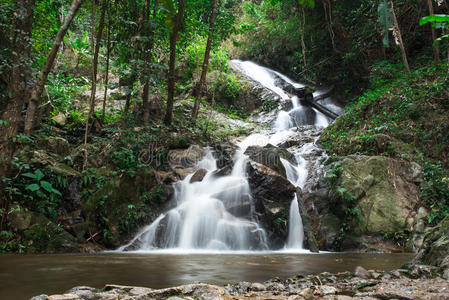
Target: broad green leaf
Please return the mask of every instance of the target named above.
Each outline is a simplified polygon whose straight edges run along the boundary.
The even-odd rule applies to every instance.
[[[33,192],[38,191],[40,188],[41,187],[37,184],[31,184],[26,186],[26,190],[29,190]]]
[[[434,45],[438,45],[438,43],[445,39],[449,39],[449,34],[445,34],[447,35],[444,35],[438,38],[434,41]]]
[[[440,14],[436,15],[432,15],[421,18],[419,24],[422,25],[423,25],[430,22],[449,22],[449,15],[445,15]]]
[[[26,173],[22,174],[23,177],[27,177],[33,179],[37,179],[36,175],[32,173]]]
[[[44,176],[44,175],[41,170],[37,169],[35,172],[36,178],[36,180],[40,181]]]
[[[52,184],[47,181],[44,181],[44,180],[40,182],[41,187],[45,189],[46,191],[51,193],[53,189]]]

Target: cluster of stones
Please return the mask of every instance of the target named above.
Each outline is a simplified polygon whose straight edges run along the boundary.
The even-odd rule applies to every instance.
[[[201,283],[163,289],[155,289],[140,287],[113,285],[106,285],[101,291],[88,287],[77,287],[72,289],[65,294],[48,296],[44,295],[34,297],[30,300],[111,300],[115,299],[126,300],[166,299],[170,300],[193,299],[209,300],[214,299],[219,300],[270,299],[307,300],[332,299],[344,300],[359,299],[373,300],[380,299],[399,299],[403,300],[424,299],[449,299],[449,281],[438,276],[437,268],[420,265],[415,265],[408,270],[400,269],[388,272],[368,270],[358,266],[354,272],[345,272],[333,274],[327,272],[317,275],[299,276],[283,280],[276,278],[260,283],[241,282],[223,287]]]

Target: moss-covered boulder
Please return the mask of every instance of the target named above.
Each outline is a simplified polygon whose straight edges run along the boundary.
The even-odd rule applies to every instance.
[[[341,165],[342,171],[339,184],[338,184],[336,196],[342,198],[344,206],[351,207],[351,202],[354,202],[353,209],[360,213],[360,224],[353,229],[356,234],[375,233],[396,232],[405,229],[407,218],[411,215],[419,201],[419,186],[415,184],[413,176],[419,167],[413,164],[380,156],[349,156],[342,160]]]
[[[21,237],[21,241],[24,245],[27,252],[36,253],[60,253],[79,252],[83,250],[83,249],[78,240],[72,235],[63,229],[61,225],[53,222],[44,216],[35,212],[30,211],[20,206],[16,205],[8,216],[8,220],[11,225],[10,227]]]
[[[339,250],[372,250],[399,251],[394,245],[395,240],[403,237],[404,233],[412,231],[419,206],[419,184],[422,180],[422,172],[420,166],[416,164],[381,156],[372,156],[352,155],[341,158],[330,165],[325,176],[313,190],[304,196],[308,211],[314,221],[314,230],[321,248]],[[386,236],[387,241],[383,241]]]
[[[91,236],[96,235],[97,240],[100,240],[105,246],[113,248],[117,247],[130,237],[140,227],[150,222],[157,217],[163,208],[164,203],[166,202],[167,196],[162,185],[159,185],[154,171],[149,168],[138,171],[137,175],[132,177],[124,175],[120,177],[114,178],[109,181],[86,200],[82,202],[82,211],[90,225],[89,228]]]

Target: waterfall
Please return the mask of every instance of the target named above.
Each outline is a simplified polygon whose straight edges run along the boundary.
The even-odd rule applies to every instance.
[[[231,251],[268,250],[266,232],[257,222],[254,211],[254,202],[252,198],[246,171],[249,158],[243,154],[249,146],[264,146],[268,144],[279,145],[294,134],[294,128],[304,125],[326,126],[330,123],[327,117],[313,108],[301,105],[297,96],[292,96],[280,86],[279,79],[297,88],[303,87],[301,83],[296,83],[284,75],[251,62],[235,60],[230,63],[245,76],[276,94],[284,101],[291,101],[291,109],[278,111],[277,118],[273,123],[271,133],[262,132],[251,134],[238,144],[239,148],[234,156],[232,170],[228,175],[216,176],[217,162],[211,149],[206,149],[201,159],[196,163],[195,171],[174,185],[174,199],[176,207],[161,215],[151,224],[142,229],[127,245],[122,246],[118,250],[135,250],[174,249],[181,252],[198,251]],[[288,180],[296,187],[303,188],[307,182],[309,163],[306,158],[315,149],[314,143],[307,143],[293,151],[297,163],[281,158]],[[304,235],[302,222],[298,207],[298,200],[296,194],[290,205],[288,227],[288,237],[284,248],[299,250],[303,248]],[[205,174],[201,181],[191,182],[196,170],[204,169]]]

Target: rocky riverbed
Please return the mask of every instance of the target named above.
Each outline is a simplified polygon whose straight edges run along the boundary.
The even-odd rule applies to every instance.
[[[123,286],[110,284],[99,290],[89,287],[74,287],[65,294],[48,296],[44,295],[34,297],[30,300],[87,300],[138,299],[142,300],[149,299],[167,299],[171,300],[192,299],[275,299],[304,300],[321,299],[337,299],[341,300],[360,299],[398,299],[402,300],[423,299],[449,299],[449,279],[444,275],[440,276],[436,267],[420,265],[415,265],[407,269],[399,269],[387,272],[368,270],[358,266],[354,272],[345,272],[333,274],[327,272],[316,275],[305,276],[300,274],[294,277],[283,280],[279,278],[274,278],[262,283],[254,282],[242,282],[220,286],[198,283],[162,289],[153,289],[146,287]]]

